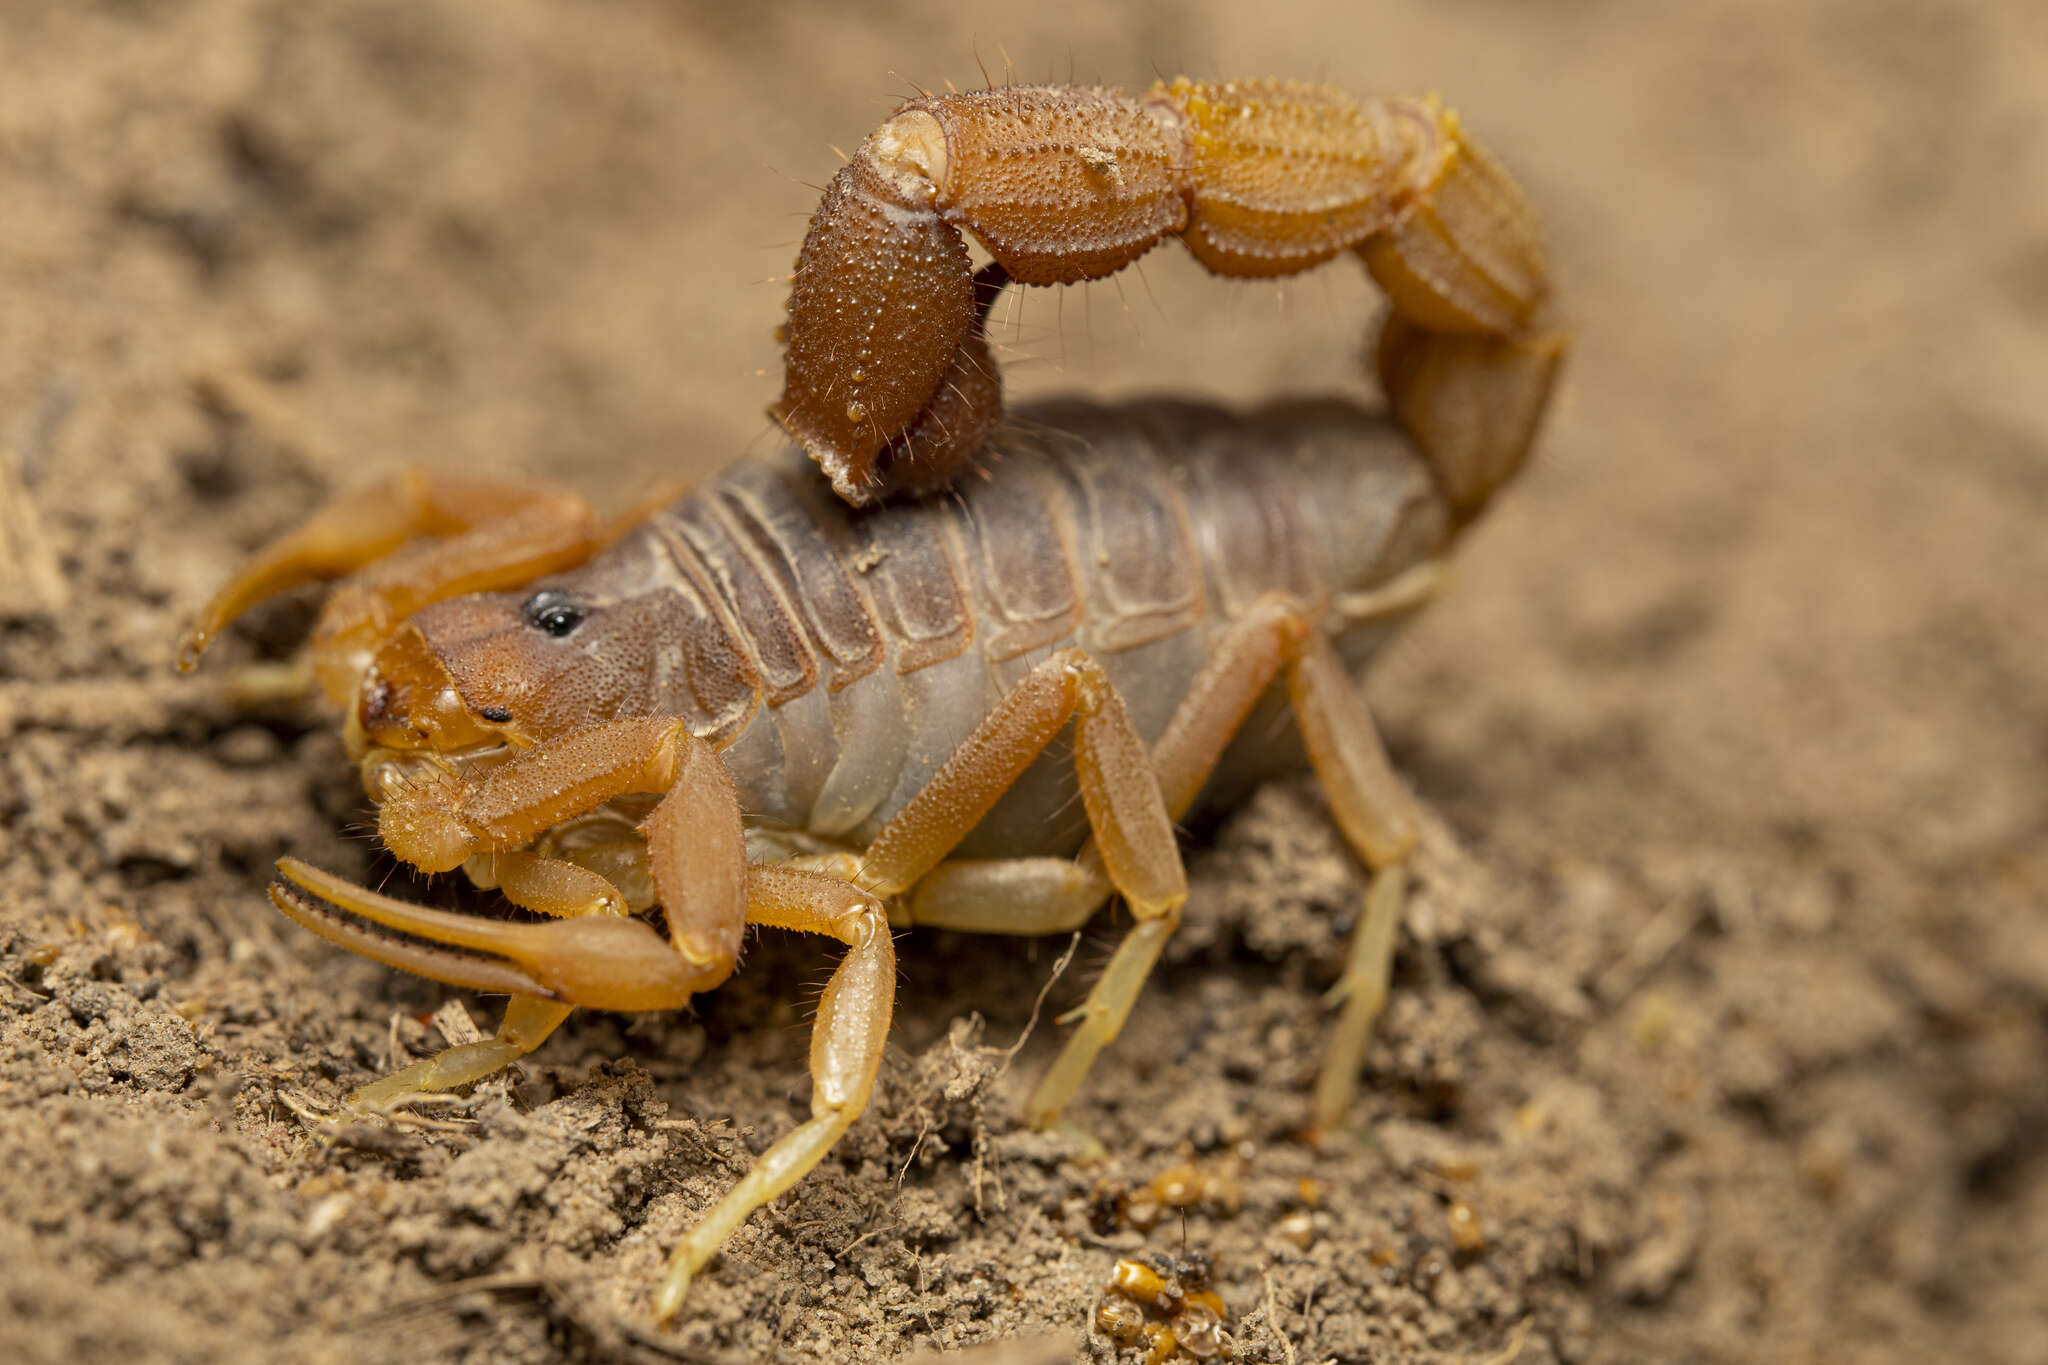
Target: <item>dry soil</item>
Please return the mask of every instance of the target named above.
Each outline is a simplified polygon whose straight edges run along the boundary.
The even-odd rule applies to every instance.
[[[1329,4],[992,7],[300,0],[13,0],[0,6],[0,1209],[0,1356],[13,1360],[878,1360],[1050,1332],[1000,1359],[1135,1361],[1087,1326],[1120,1254],[1211,1255],[1239,1361],[2048,1361],[2048,845],[2048,8],[1919,0]],[[685,1018],[580,1017],[513,1077],[401,1127],[326,1119],[347,1089],[460,1033],[450,993],[329,949],[277,917],[262,892],[278,854],[382,877],[330,716],[236,704],[223,679],[292,648],[311,599],[260,612],[194,680],[167,670],[176,628],[241,556],[329,492],[405,460],[549,474],[617,507],[654,476],[700,476],[769,442],[782,277],[815,192],[846,148],[918,85],[1074,77],[1134,84],[1179,69],[1442,91],[1520,175],[1545,216],[1579,348],[1538,463],[1465,544],[1458,582],[1369,680],[1395,758],[1437,815],[1353,1129],[1311,1149],[1295,1139],[1358,880],[1307,784],[1277,785],[1193,841],[1189,924],[1063,1134],[1027,1132],[1018,1102],[1060,1032],[1047,1017],[1011,1057],[1062,944],[911,935],[894,1044],[872,1110],[818,1172],[737,1235],[671,1334],[641,1327],[663,1250],[751,1157],[806,1109],[806,999],[830,961],[812,945],[762,939],[741,976]],[[1211,282],[1169,249],[1118,282],[1006,306],[998,329],[1016,392],[1182,390],[1243,402],[1281,391],[1353,390],[1373,293],[1348,267],[1277,287]],[[1216,1184],[1211,1203],[1141,1230],[1103,1206],[1182,1163]],[[1093,930],[1046,1012],[1073,1002],[1118,926]]]

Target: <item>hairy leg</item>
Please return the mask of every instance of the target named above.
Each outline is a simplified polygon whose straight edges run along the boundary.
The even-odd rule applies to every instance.
[[[901,899],[903,924],[936,927],[975,933],[1036,935],[1066,932],[1082,926],[1116,890],[1093,853],[1081,859],[1042,857],[978,860],[948,860],[935,867]]]
[[[1223,637],[1153,749],[1152,766],[1169,812],[1177,818],[1186,812],[1262,694],[1284,670],[1311,762],[1348,844],[1376,873],[1342,978],[1332,993],[1345,1003],[1319,1075],[1314,1106],[1318,1123],[1335,1125],[1355,1095],[1358,1063],[1383,1003],[1402,901],[1401,867],[1417,836],[1412,801],[1388,765],[1365,707],[1329,643],[1297,602],[1277,596],[1252,607]],[[1155,919],[1133,929],[1077,1014],[1082,1022],[1029,1101],[1029,1119],[1039,1127],[1054,1121],[1074,1094],[1097,1054],[1120,1030],[1172,927]],[[1415,603],[1398,594],[1389,598],[1387,611],[1411,611]]]
[[[1095,659],[1077,647],[1054,654],[1021,678],[925,787],[877,835],[855,872],[860,884],[884,898],[909,893],[913,921],[1010,929],[999,913],[1007,908],[1036,930],[1080,922],[1111,886],[1125,897],[1138,921],[1110,968],[1117,985],[1107,997],[1099,984],[1088,1008],[1099,1013],[1102,1001],[1121,1001],[1121,1012],[1083,1028],[1087,1036],[1067,1090],[1077,1085],[1089,1059],[1109,1040],[1178,919],[1187,887],[1166,801],[1149,756],[1120,696]],[[1078,864],[1048,859],[947,864],[943,861],[1072,720],[1076,771],[1093,838]],[[985,912],[969,909],[968,895],[986,892],[998,898]],[[929,878],[936,883],[922,898],[910,889]]]
[[[876,1078],[892,1017],[895,976],[894,947],[880,900],[835,877],[783,868],[755,867],[748,873],[746,910],[748,922],[837,938],[848,947],[821,997],[813,1030],[810,1065],[813,1082],[812,1117],[772,1145],[733,1189],[699,1221],[675,1248],[654,1309],[658,1322],[676,1314],[695,1274],[753,1211],[776,1198],[813,1169],[864,1109]]]
[[[342,685],[348,660],[367,657],[401,619],[429,603],[465,593],[504,588],[580,563],[601,544],[602,530],[582,497],[537,481],[468,478],[412,467],[375,483],[340,494],[256,554],[204,607],[179,649],[179,667],[189,672],[212,639],[238,616],[271,596],[303,584],[363,574],[362,583],[338,593],[325,610],[316,637],[316,671],[330,693]],[[338,700],[345,702],[355,679],[349,676]],[[407,544],[422,537],[434,542],[406,551]]]
[[[445,1090],[483,1079],[539,1047],[573,1011],[573,1005],[516,994],[509,999],[501,1026],[493,1038],[481,1042],[455,1045],[353,1092],[346,1101],[351,1108],[382,1111],[418,1093]]]

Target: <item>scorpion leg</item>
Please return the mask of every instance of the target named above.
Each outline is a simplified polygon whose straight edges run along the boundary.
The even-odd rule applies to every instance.
[[[1370,714],[1329,641],[1296,602],[1276,597],[1253,609],[1227,635],[1155,748],[1155,763],[1175,816],[1182,814],[1254,704],[1282,666],[1286,668],[1292,706],[1311,764],[1341,833],[1354,852],[1374,872],[1342,975],[1330,995],[1344,1004],[1317,1076],[1313,1108],[1318,1126],[1337,1126],[1357,1092],[1357,1073],[1374,1024],[1384,1005],[1404,894],[1404,864],[1420,833],[1412,799],[1386,759]],[[1415,603],[1395,594],[1385,608],[1390,612],[1410,611]]]
[[[1346,1005],[1319,1077],[1315,1105],[1318,1122],[1335,1123],[1355,1093],[1359,1058],[1382,1005],[1401,901],[1400,865],[1417,834],[1412,802],[1385,760],[1370,719],[1328,641],[1298,602],[1276,595],[1252,607],[1223,637],[1153,749],[1153,767],[1168,811],[1176,820],[1186,812],[1258,700],[1284,668],[1288,673],[1294,708],[1316,771],[1348,843],[1376,872],[1344,974],[1334,992]],[[1157,948],[1138,940],[1143,924],[1127,939],[1079,1012],[1084,1021],[1034,1092],[1027,1109],[1031,1123],[1042,1127],[1058,1118],[1102,1047],[1114,1038],[1156,960]],[[1413,603],[1399,598],[1387,610],[1411,610]]]
[[[654,1309],[658,1322],[676,1314],[695,1274],[753,1211],[776,1198],[813,1169],[865,1108],[877,1074],[891,1022],[896,969],[893,943],[881,901],[854,885],[819,873],[764,866],[748,870],[746,915],[748,922],[837,938],[849,946],[819,1000],[809,1062],[814,1086],[811,1118],[777,1141],[675,1248]]]
[[[1306,637],[1309,621],[1300,607],[1282,596],[1254,605],[1217,644],[1207,668],[1194,682],[1152,753],[1168,814],[1178,822],[1187,812],[1254,703],[1290,657],[1289,640]],[[1036,858],[944,861],[901,898],[904,923],[982,933],[1045,934],[1069,931],[1085,923],[1114,890],[1092,845],[1076,859]],[[1336,610],[1347,627],[1398,617],[1422,607],[1441,587],[1446,573],[1440,561],[1426,560],[1372,591],[1347,597]]]
[[[1009,877],[1026,925],[1042,930],[1073,921],[1083,900],[1094,904],[1100,897],[1085,882],[1046,880],[1043,859],[1020,871],[940,870],[941,862],[1070,721],[1074,721],[1074,757],[1082,800],[1094,836],[1091,849],[1109,883],[1125,897],[1137,920],[1084,1009],[1087,1019],[1058,1065],[1062,1077],[1040,1088],[1065,1100],[1098,1050],[1114,1037],[1159,952],[1178,924],[1187,886],[1169,814],[1150,759],[1117,690],[1094,659],[1078,647],[1056,652],[1025,675],[919,793],[880,832],[862,859],[861,883],[883,897],[901,894],[932,873],[989,886]],[[1030,892],[1051,886],[1067,901],[1032,917]],[[926,907],[945,918],[936,900]],[[1058,1109],[1033,1116],[1049,1121]]]
[[[1121,697],[1096,660],[1079,647],[1053,653],[1021,678],[924,787],[880,831],[860,861],[860,884],[881,897],[901,895],[935,869],[1072,720],[1074,724],[1074,756],[1082,799],[1107,877],[1141,919],[1176,918],[1187,887],[1170,821],[1144,748]]]
[[[878,1068],[893,1006],[894,951],[881,901],[843,879],[799,870],[746,866],[738,797],[724,762],[677,721],[632,719],[609,722],[530,750],[488,774],[465,800],[458,822],[470,832],[513,841],[560,823],[571,808],[587,809],[626,792],[663,791],[663,799],[639,826],[647,841],[647,869],[669,921],[670,941],[658,957],[621,965],[613,955],[595,954],[579,965],[579,946],[563,943],[544,964],[552,980],[571,975],[581,984],[561,997],[614,1010],[672,1008],[731,973],[747,922],[836,936],[850,947],[821,999],[812,1052],[813,1117],[776,1143],[678,1247],[657,1304],[659,1317],[673,1316],[694,1274],[753,1210],[773,1199],[813,1168],[864,1108]],[[561,860],[514,853],[500,859],[495,869],[509,898],[544,910],[575,902],[579,886],[599,886],[612,898],[620,895],[605,878]],[[428,846],[442,842],[434,821],[387,801],[385,813],[401,808],[396,824]],[[424,787],[423,803],[446,809],[447,795]],[[644,921],[611,921],[635,926],[654,939]]]
[[[255,604],[298,585],[357,575],[357,580],[331,596],[315,632],[314,658],[321,685],[338,704],[346,703],[369,656],[403,617],[433,602],[466,593],[504,588],[581,563],[602,544],[603,530],[582,497],[532,481],[446,476],[415,467],[339,496],[263,549],[215,595],[199,615],[179,650],[179,668],[189,672],[218,633]],[[437,538],[437,543],[404,549],[419,537]]]
[[[1389,764],[1366,705],[1325,636],[1314,632],[1290,664],[1289,683],[1294,712],[1313,767],[1343,838],[1374,873],[1343,973],[1329,995],[1343,1004],[1318,1073],[1312,1112],[1317,1127],[1338,1127],[1355,1096],[1364,1049],[1385,1002],[1405,891],[1405,863],[1420,834],[1413,800]]]
[[[908,890],[890,898],[886,905],[891,925],[900,928],[921,926],[981,934],[1040,935],[1070,931],[1083,925],[1116,890],[1091,846],[1085,858],[1033,857],[978,859],[946,859],[937,863]],[[778,865],[866,885],[861,854],[849,850],[826,853],[799,853],[786,859],[770,857]]]
[[[380,1112],[417,1094],[451,1089],[488,1077],[539,1047],[573,1011],[574,1006],[532,996],[515,994],[508,1000],[501,1026],[492,1038],[479,1042],[454,1045],[351,1093],[346,1103],[350,1108]]]
[[[903,897],[905,923],[976,933],[1038,935],[1066,932],[1082,926],[1116,890],[1092,850],[1082,859],[1043,857],[977,860],[969,859],[946,860],[937,865]]]
[[[1292,639],[1310,629],[1300,608],[1286,598],[1271,598],[1256,605],[1228,630],[1172,717],[1152,753],[1152,767],[1167,812],[1174,820],[1185,814],[1253,706],[1281,669]],[[1166,936],[1144,939],[1142,922],[1126,939],[1078,1011],[1083,1021],[1034,1091],[1026,1109],[1029,1121],[1039,1128],[1056,1121],[1084,1079],[1096,1056],[1116,1036],[1143,986]],[[1082,862],[1094,852],[1084,848]]]

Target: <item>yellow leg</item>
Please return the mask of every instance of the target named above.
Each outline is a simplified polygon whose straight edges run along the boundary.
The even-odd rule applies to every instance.
[[[1099,1053],[1117,1036],[1158,959],[1166,941],[1179,925],[1179,907],[1168,914],[1141,920],[1128,932],[1082,1006],[1061,1019],[1064,1023],[1078,1018],[1079,1024],[1034,1091],[1027,1107],[1027,1120],[1033,1127],[1044,1128],[1055,1122],[1078,1089]]]
[[[1356,854],[1377,871],[1338,992],[1345,1003],[1319,1076],[1314,1110],[1319,1124],[1336,1125],[1355,1095],[1358,1064],[1384,1000],[1402,900],[1401,866],[1418,833],[1412,802],[1385,758],[1369,715],[1330,644],[1293,600],[1275,596],[1260,603],[1231,626],[1153,750],[1152,766],[1169,811],[1177,817],[1186,812],[1261,695],[1285,670],[1298,726],[1339,828]],[[1119,1032],[1178,920],[1178,906],[1166,914],[1138,912],[1139,920],[1078,1012],[1081,1023],[1030,1099],[1027,1113],[1035,1127],[1055,1122],[1083,1080],[1095,1057]]]
[[[1123,895],[1140,921],[1082,1011],[1089,1016],[1058,1066],[1057,1105],[1047,1112],[1034,1100],[1033,1121],[1049,1121],[1078,1083],[1095,1054],[1114,1036],[1180,913],[1187,886],[1169,815],[1171,806],[1121,698],[1096,661],[1081,649],[1066,649],[1048,658],[1020,680],[932,779],[877,836],[859,865],[859,882],[880,896],[898,895],[930,877],[938,883],[922,900],[912,893],[912,918],[962,927],[1012,928],[993,912],[1010,910],[1032,929],[1077,922],[1102,898],[1092,881],[1101,878]],[[1094,837],[1078,862],[1062,872],[1047,858],[1010,863],[942,865],[942,861],[1070,721],[1074,721],[1074,758],[1080,791]],[[969,909],[961,892],[977,886],[995,896],[987,915]]]
[[[534,1050],[573,1012],[573,1005],[516,994],[508,1002],[503,1022],[494,1038],[480,1042],[453,1046],[352,1093],[347,1101],[350,1107],[375,1111],[386,1110],[398,1102],[421,1092],[447,1090],[488,1076]]]
[[[1196,679],[1152,752],[1150,766],[1168,812],[1177,819],[1189,808],[1234,735],[1278,671],[1292,644],[1304,629],[1298,607],[1278,597],[1253,607],[1219,642],[1208,665]],[[1056,1121],[1079,1088],[1098,1054],[1117,1036],[1180,917],[1177,903],[1169,912],[1148,914],[1133,905],[1140,922],[1130,931],[1082,1006],[1068,1017],[1082,1021],[1027,1102],[1027,1121],[1041,1129]],[[1095,851],[1084,849],[1084,862]]]
[[[814,1085],[812,1118],[776,1142],[730,1192],[682,1240],[671,1255],[669,1273],[656,1299],[655,1317],[665,1322],[677,1313],[694,1275],[754,1210],[773,1200],[813,1169],[864,1109],[878,1071],[892,1015],[896,968],[893,944],[881,902],[858,888],[831,877],[783,868],[750,868],[747,889],[748,922],[835,937],[849,946],[819,1002],[809,1061]]]
[[[905,897],[903,923],[976,933],[1035,935],[1069,932],[1085,923],[1116,890],[1093,856],[1081,860],[1046,857],[985,860],[947,860],[928,873]]]
[[[1355,930],[1343,975],[1325,998],[1333,1003],[1341,1002],[1341,1012],[1327,1044],[1314,1089],[1313,1111],[1318,1128],[1338,1127],[1356,1095],[1365,1050],[1375,1024],[1386,1003],[1391,962],[1398,935],[1406,888],[1405,867],[1397,863],[1376,873],[1367,890],[1363,919]]]
[[[324,612],[316,638],[315,668],[330,693],[355,679],[342,677],[344,656],[366,659],[397,621],[429,603],[467,592],[508,587],[579,563],[598,547],[603,532],[580,496],[523,480],[466,478],[409,468],[392,477],[338,496],[297,527],[266,546],[204,607],[179,650],[179,668],[189,671],[218,632],[257,603],[297,585],[369,572],[359,587],[339,593]],[[418,537],[447,538],[382,564]]]
[[[1333,993],[1342,995],[1344,1007],[1325,1053],[1315,1088],[1314,1121],[1320,1128],[1338,1127],[1356,1095],[1358,1070],[1372,1028],[1384,1004],[1405,891],[1405,863],[1420,834],[1413,801],[1389,764],[1366,705],[1326,640],[1316,634],[1289,668],[1294,712],[1315,771],[1340,830],[1355,853],[1375,872],[1343,977]]]
[[[1049,657],[1020,679],[939,771],[878,834],[861,861],[860,883],[881,897],[901,894],[932,871],[973,828],[1070,721],[1074,721],[1074,758],[1081,795],[1102,864],[1112,884],[1143,914],[1161,914],[1185,900],[1186,884],[1167,809],[1143,745],[1123,701],[1099,665],[1084,649],[1068,648]]]

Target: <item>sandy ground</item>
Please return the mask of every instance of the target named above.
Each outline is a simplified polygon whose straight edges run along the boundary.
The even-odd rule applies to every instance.
[[[2033,3],[1520,3],[989,7],[548,3],[18,2],[0,14],[0,1141],[0,1357],[16,1360],[876,1360],[1048,1332],[1002,1360],[1137,1360],[1085,1327],[1119,1254],[1211,1254],[1240,1361],[2048,1360],[2048,923],[2048,173],[2048,11]],[[767,442],[782,283],[813,189],[913,85],[974,84],[1008,62],[1019,76],[1143,81],[1179,69],[1442,91],[1518,172],[1545,215],[1580,347],[1538,464],[1466,544],[1458,583],[1370,679],[1396,759],[1438,816],[1353,1131],[1315,1151],[1293,1141],[1358,880],[1306,784],[1276,786],[1193,844],[1189,926],[1074,1115],[1089,1136],[1024,1131],[1018,1102],[1058,1037],[1047,1022],[1009,1059],[1061,944],[914,935],[891,1054],[872,1111],[816,1174],[736,1236],[672,1335],[639,1328],[664,1248],[807,1100],[805,1002],[829,959],[772,939],[691,1018],[580,1017],[509,1082],[402,1129],[320,1120],[348,1088],[441,1043],[443,991],[328,949],[275,916],[261,891],[278,854],[380,876],[330,717],[238,710],[221,691],[233,663],[288,651],[310,602],[262,612],[196,681],[168,674],[175,628],[244,553],[328,491],[403,460],[548,473],[617,506],[654,475],[699,475]],[[1351,387],[1372,291],[1345,267],[1282,286],[1217,284],[1165,252],[1117,284],[1027,298],[999,327],[1015,391],[1182,389],[1234,399]],[[1187,1161],[1237,1195],[1144,1231],[1103,1213],[1105,1199]],[[1047,1006],[1073,1001],[1116,931],[1104,920]],[[240,385],[234,413],[195,394],[195,374]],[[1485,1246],[1459,1250],[1449,1216],[1474,1211]]]

